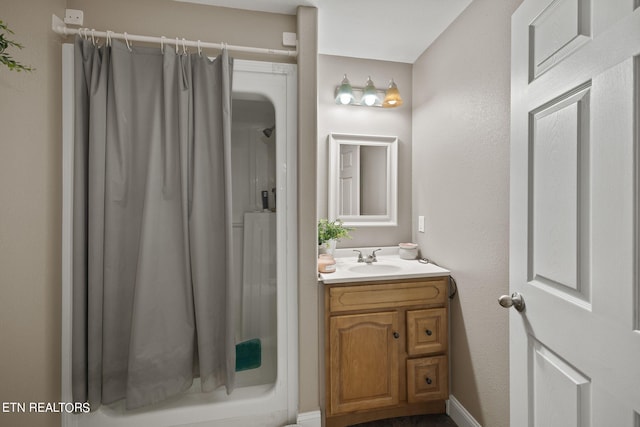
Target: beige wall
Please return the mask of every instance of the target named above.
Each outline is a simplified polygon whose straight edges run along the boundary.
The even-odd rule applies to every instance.
[[[34,73],[13,73],[0,68],[0,402],[60,401],[60,317],[61,175],[61,70],[60,47],[62,39],[50,30],[52,13],[63,17],[65,7],[84,10],[85,26],[137,34],[160,35],[259,47],[282,48],[282,32],[296,32],[297,16],[235,10],[162,0],[0,0],[1,18],[16,32],[15,38],[25,45],[25,50],[14,53],[16,58],[37,68]],[[315,102],[304,101],[300,113],[301,127],[300,140],[308,149],[300,149],[300,164],[311,175],[300,180],[301,215],[300,228],[300,289],[300,307],[312,307],[311,311],[303,308],[300,315],[301,357],[301,410],[318,409],[317,317],[314,311],[317,307],[315,263]],[[315,9],[302,8],[300,12],[302,62],[298,72],[305,98],[315,100],[317,16]],[[0,408],[0,425],[23,426],[60,426],[60,417],[56,415],[14,415],[2,413]],[[234,54],[235,58],[295,62],[291,59]]]
[[[299,336],[299,409],[301,413],[319,410],[319,351],[320,353],[318,327],[319,323],[317,274],[316,263],[317,232],[316,225],[316,171],[317,99],[317,9],[301,6],[298,10],[298,38],[300,53],[298,60],[298,188],[298,248]]]
[[[412,147],[411,123],[412,81],[412,64],[326,55],[320,55],[318,62],[318,217],[327,218],[327,180],[328,136],[330,132],[373,135],[398,136],[398,227],[359,227],[351,233],[353,239],[344,239],[339,242],[338,247],[392,246],[411,239],[411,153]],[[363,87],[369,75],[378,89],[385,89],[392,77],[397,84],[404,103],[401,107],[390,109],[339,105],[335,103],[334,90],[340,83],[345,73],[354,87]]]
[[[13,38],[24,45],[24,50],[11,50],[15,59],[37,69],[30,73],[14,73],[0,66],[0,353],[0,402],[58,401],[60,396],[60,280],[61,138],[60,91],[61,63],[58,37],[50,31],[51,13],[64,13],[65,0],[38,0],[20,1],[0,0],[1,19],[15,32]],[[0,426],[59,426],[60,416],[47,414],[18,415],[0,412]]]
[[[427,234],[414,234],[425,255],[452,269],[461,289],[452,306],[452,392],[483,426],[508,426],[507,312],[498,308],[495,297],[507,291],[508,225],[509,36],[510,15],[520,1],[476,0],[414,65],[317,55],[317,10],[301,7],[297,17],[201,6],[161,0],[112,1],[90,0],[0,0],[1,20],[8,22],[25,49],[15,53],[16,58],[38,69],[30,74],[0,71],[0,288],[0,401],[58,401],[60,394],[60,189],[60,39],[50,31],[51,13],[62,15],[65,7],[84,9],[86,26],[122,31],[227,42],[233,44],[281,48],[281,32],[298,30],[301,45],[299,119],[299,253],[300,411],[311,411],[319,408],[319,302],[315,273],[315,216],[326,211],[326,206],[316,207],[316,170],[325,171],[326,156],[315,157],[318,138],[321,146],[329,131],[399,135],[401,142],[401,166],[413,163],[411,179],[401,178],[401,209],[407,209],[413,200],[413,213],[401,213],[402,226],[396,232],[357,235],[347,244],[393,244],[410,238],[412,217],[426,215]],[[394,76],[406,103],[396,111],[373,111],[352,107],[354,116],[346,121],[333,103],[333,89],[346,71],[356,86],[370,74],[379,87]],[[59,426],[58,415],[10,415],[0,413],[0,425],[25,426]],[[404,196],[413,182],[413,199]],[[316,94],[320,102],[316,128]],[[320,183],[319,194],[327,190]]]
[[[67,0],[67,8],[84,10],[84,27],[143,35],[164,36],[168,38],[183,37],[187,39],[226,43],[236,45],[282,49],[282,32],[296,32],[296,21],[293,15],[276,14],[210,6],[166,0]],[[252,54],[231,53],[233,57],[241,59],[264,59],[270,61],[295,62],[295,58],[260,57]],[[210,54],[217,53],[213,49]]]
[[[521,0],[498,1],[492,0],[475,0],[461,15],[414,64],[413,75],[414,92],[413,113],[414,163],[413,174],[414,190],[413,205],[414,215],[426,216],[426,234],[416,233],[423,254],[451,270],[458,283],[459,295],[452,303],[451,316],[452,393],[481,425],[495,427],[507,426],[509,422],[508,355],[508,312],[497,305],[497,297],[508,292],[509,154],[510,57],[510,17]]]

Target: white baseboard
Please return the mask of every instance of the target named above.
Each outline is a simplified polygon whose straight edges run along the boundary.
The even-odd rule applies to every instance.
[[[296,423],[302,427],[321,427],[322,423],[321,410],[316,411],[308,412],[298,414]]]
[[[483,427],[473,417],[459,401],[451,394],[447,403],[447,412],[451,419],[460,427]]]

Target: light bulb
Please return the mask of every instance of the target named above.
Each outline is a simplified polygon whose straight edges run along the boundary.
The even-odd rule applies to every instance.
[[[339,103],[345,105],[350,103],[352,99],[352,95],[350,94],[346,94],[340,94],[339,97]]]
[[[376,100],[376,95],[368,94],[363,97],[363,101],[367,106],[371,106],[375,104]]]

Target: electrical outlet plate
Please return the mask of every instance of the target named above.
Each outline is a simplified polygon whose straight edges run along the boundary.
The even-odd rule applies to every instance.
[[[64,22],[65,24],[74,25],[82,25],[83,23],[83,12],[82,10],[70,9],[66,9],[65,14]]]

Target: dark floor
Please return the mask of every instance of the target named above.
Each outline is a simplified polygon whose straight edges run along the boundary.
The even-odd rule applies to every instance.
[[[446,414],[437,414],[435,415],[426,415],[405,417],[368,422],[355,425],[351,427],[458,427]]]

